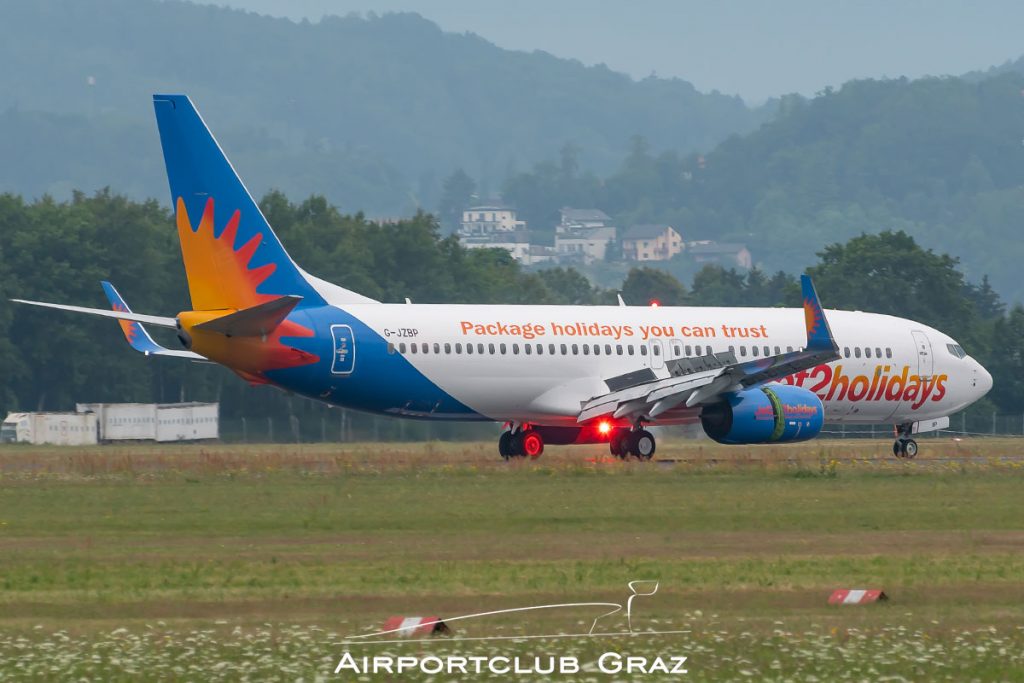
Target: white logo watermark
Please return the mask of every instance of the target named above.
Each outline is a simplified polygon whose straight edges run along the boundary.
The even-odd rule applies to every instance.
[[[586,672],[613,675],[686,674],[687,655],[637,656],[614,651],[605,652],[594,662],[582,664],[576,656],[534,655],[511,656],[495,655],[479,655],[475,656],[445,655],[396,656],[388,654],[357,656],[346,650],[335,669],[336,674],[349,673],[359,675],[385,674],[464,675],[481,674],[504,675],[536,675],[571,674]],[[584,633],[537,635],[508,635],[458,638],[453,642],[580,638],[624,636],[649,636],[687,633],[689,631],[633,631],[633,603],[636,598],[656,595],[659,582],[638,580],[627,583],[630,593],[625,603],[601,602],[561,603],[521,607],[448,617],[440,620],[445,624],[494,616],[543,610],[594,607],[613,608],[594,619],[589,630]],[[385,637],[407,635],[423,625],[418,622],[396,628],[349,637],[347,645],[361,645],[430,642],[433,638],[393,640]],[[627,631],[598,631],[598,622],[625,610]]]

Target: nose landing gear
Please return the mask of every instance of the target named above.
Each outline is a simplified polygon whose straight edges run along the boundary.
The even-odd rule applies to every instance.
[[[918,443],[911,437],[913,425],[912,423],[904,423],[896,426],[897,437],[893,445],[893,453],[895,457],[902,458],[912,459],[918,454]]]

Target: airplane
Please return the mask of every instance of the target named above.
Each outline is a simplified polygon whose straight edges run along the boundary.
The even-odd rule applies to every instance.
[[[911,459],[919,452],[913,435],[948,428],[949,416],[985,396],[993,377],[950,336],[913,320],[856,311],[824,310],[809,276],[801,276],[803,308],[757,308],[626,306],[570,306],[391,304],[379,302],[311,275],[292,261],[188,96],[155,94],[153,99],[192,306],[173,317],[134,314],[111,284],[103,283],[112,310],[14,299],[22,303],[118,319],[128,343],[141,353],[223,364],[252,384],[266,384],[336,406],[410,419],[503,422],[497,450],[502,458],[539,457],[547,444],[605,443],[614,457],[650,459],[657,448],[652,426],[699,423],[709,438],[724,444],[788,443],[812,439],[827,423],[894,424],[893,454]],[[143,325],[174,329],[182,349],[170,349],[156,343]]]

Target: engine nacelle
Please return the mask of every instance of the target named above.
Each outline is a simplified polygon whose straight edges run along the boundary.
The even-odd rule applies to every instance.
[[[706,434],[715,441],[725,444],[748,444],[803,441],[813,438],[821,432],[824,421],[824,412],[822,402],[814,393],[799,387],[781,384],[770,384],[729,395],[723,401],[705,407],[701,415],[701,423]]]

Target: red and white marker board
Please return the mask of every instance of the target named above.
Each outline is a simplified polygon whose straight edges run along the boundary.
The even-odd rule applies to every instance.
[[[836,589],[829,598],[828,604],[833,605],[850,605],[867,604],[887,600],[888,596],[881,590],[877,589]]]
[[[437,617],[405,616],[392,616],[386,620],[383,626],[383,632],[395,632],[387,634],[400,637],[425,636],[450,633],[449,627]]]

